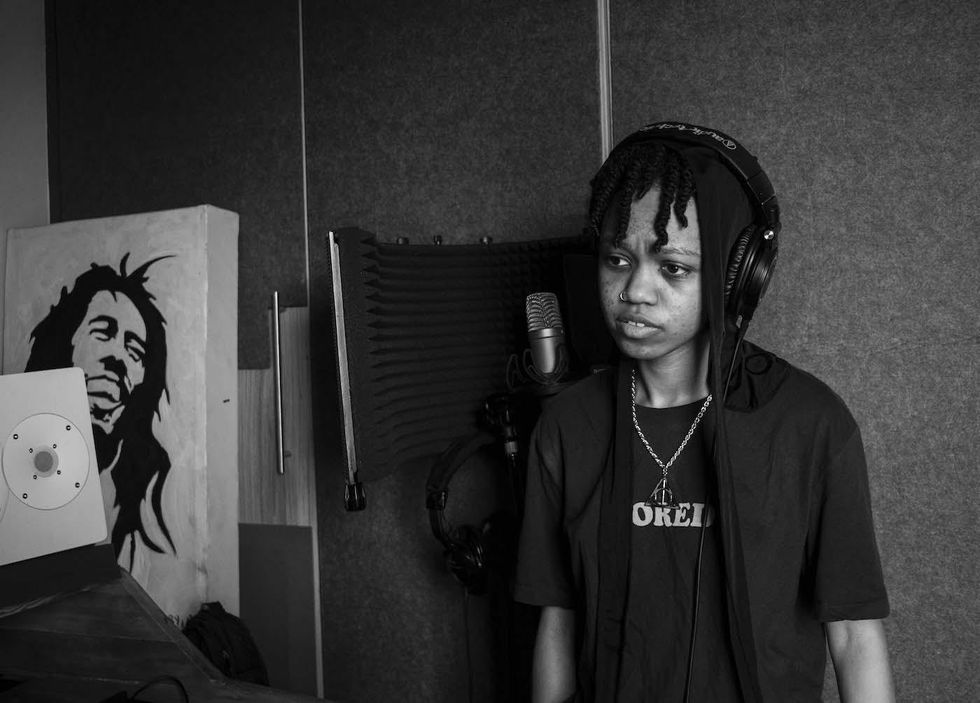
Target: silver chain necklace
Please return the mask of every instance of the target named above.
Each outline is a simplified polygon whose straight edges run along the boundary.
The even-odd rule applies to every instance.
[[[631,405],[633,425],[638,436],[645,448],[662,470],[662,477],[646,501],[646,505],[672,509],[679,507],[668,484],[668,469],[683,451],[708,408],[712,400],[712,395],[709,394],[681,443],[670,459],[666,464],[659,458],[644,435],[637,420],[636,399],[636,370],[634,367],[631,373]]]

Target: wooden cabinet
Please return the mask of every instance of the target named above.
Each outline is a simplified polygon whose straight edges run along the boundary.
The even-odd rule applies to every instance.
[[[282,473],[278,461],[276,382],[275,368],[239,370],[239,533],[241,581],[240,594],[242,619],[248,625],[264,657],[274,687],[306,693],[322,694],[322,667],[319,605],[316,514],[311,396],[308,307],[279,309],[282,428]],[[270,304],[270,345],[272,324]]]

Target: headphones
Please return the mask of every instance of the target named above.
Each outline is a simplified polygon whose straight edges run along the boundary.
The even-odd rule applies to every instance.
[[[494,512],[479,528],[471,525],[452,526],[444,513],[449,493],[448,486],[456,472],[473,455],[484,448],[498,442],[498,437],[486,431],[480,431],[472,435],[458,438],[438,457],[432,466],[426,484],[426,505],[433,534],[444,547],[444,555],[447,568],[468,593],[482,595],[488,592],[490,572],[496,570],[505,571],[510,561],[510,553],[516,541],[516,519],[505,511]]]
[[[778,251],[778,235],[781,228],[778,203],[772,184],[755,157],[731,137],[717,130],[679,122],[657,122],[645,126],[622,141],[615,149],[654,140],[667,140],[711,149],[741,182],[751,201],[756,214],[754,223],[743,230],[730,251],[725,282],[726,313],[738,329],[750,321],[769,284],[776,262]]]

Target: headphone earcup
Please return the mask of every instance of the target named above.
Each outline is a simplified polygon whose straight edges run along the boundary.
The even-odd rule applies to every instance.
[[[726,309],[731,313],[738,309],[738,291],[740,287],[740,282],[744,277],[743,264],[745,260],[745,255],[756,229],[754,225],[748,225],[739,235],[729,254],[728,264],[726,272],[725,285],[725,299]]]
[[[447,568],[457,580],[469,592],[475,595],[481,595],[486,592],[487,584],[487,574],[485,552],[481,534],[477,529],[469,525],[462,525],[453,529],[449,534],[445,554]]]
[[[727,316],[734,323],[751,320],[756,307],[767,289],[775,264],[777,253],[774,239],[771,231],[751,224],[741,232],[730,252],[725,284],[725,303]]]

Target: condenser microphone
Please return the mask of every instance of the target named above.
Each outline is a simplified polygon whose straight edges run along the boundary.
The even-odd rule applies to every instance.
[[[566,359],[564,327],[556,294],[549,292],[540,292],[527,295],[525,307],[531,356],[533,365],[533,370],[545,380],[556,380],[565,371]]]

